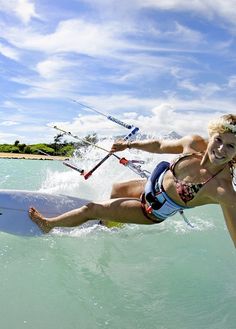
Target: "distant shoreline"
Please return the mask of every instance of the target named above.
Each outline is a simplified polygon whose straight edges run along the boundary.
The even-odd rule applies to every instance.
[[[63,161],[67,159],[68,159],[68,157],[58,156],[49,156],[37,154],[28,154],[14,153],[10,153],[0,152],[0,158],[11,159],[18,159],[35,160],[56,160]]]

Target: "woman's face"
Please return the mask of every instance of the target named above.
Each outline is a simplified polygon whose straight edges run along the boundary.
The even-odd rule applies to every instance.
[[[232,133],[228,132],[226,133],[216,133],[211,136],[208,145],[208,149],[207,149],[210,162],[216,165],[222,165],[229,162],[230,161],[234,158],[236,157],[236,135]]]

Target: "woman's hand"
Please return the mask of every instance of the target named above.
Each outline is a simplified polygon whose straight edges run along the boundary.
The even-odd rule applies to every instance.
[[[128,148],[128,142],[123,140],[118,140],[114,142],[111,148],[111,152],[113,153],[114,152],[122,151]]]

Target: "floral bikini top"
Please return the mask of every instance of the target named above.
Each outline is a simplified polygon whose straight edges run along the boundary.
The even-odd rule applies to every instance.
[[[184,158],[196,155],[202,155],[202,153],[198,152],[196,153],[188,153],[182,154],[176,159],[171,163],[170,168],[169,168],[173,175],[176,186],[176,190],[178,194],[182,200],[185,204],[193,199],[200,189],[205,185],[212,179],[222,171],[225,167],[221,168],[218,172],[210,177],[205,181],[201,183],[195,183],[185,182],[184,180],[180,180],[176,177],[175,172],[175,167],[178,162]]]

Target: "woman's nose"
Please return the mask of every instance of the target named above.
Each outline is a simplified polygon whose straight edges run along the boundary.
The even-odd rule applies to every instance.
[[[224,144],[220,144],[222,145],[219,145],[218,149],[220,152],[224,151]]]

